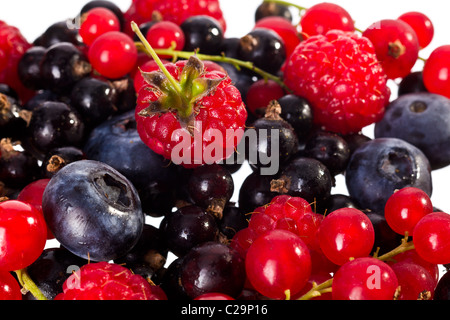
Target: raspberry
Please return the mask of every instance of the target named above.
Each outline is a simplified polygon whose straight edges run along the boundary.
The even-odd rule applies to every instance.
[[[356,133],[366,126],[381,120],[390,97],[390,90],[387,85],[387,77],[377,59],[373,46],[368,39],[349,32],[332,30],[323,35],[316,35],[299,44],[287,62],[284,77],[285,84],[296,94],[305,98],[312,104],[315,122],[326,130],[343,134]]]
[[[163,64],[145,38],[140,34],[142,41],[159,66],[160,71],[144,72],[142,74],[147,83],[138,92],[136,112],[137,129],[143,142],[155,152],[187,168],[192,168],[205,164],[211,164],[225,159],[233,153],[243,135],[247,116],[246,108],[239,91],[232,83],[231,78],[227,74],[220,71],[209,71],[202,62],[196,56],[192,56],[187,60]],[[133,29],[138,31],[137,25],[133,24]]]
[[[19,61],[25,52],[32,46],[21,33],[19,29],[0,20],[0,82],[8,85],[17,92],[22,100],[26,100],[31,97],[32,91],[28,90],[20,81],[17,70]]]
[[[133,274],[129,269],[117,264],[105,262],[99,262],[97,263],[90,263],[81,267],[78,271],[72,274],[63,284],[63,292],[56,296],[55,300],[167,300],[167,297],[160,287],[151,284],[145,280],[142,276]]]

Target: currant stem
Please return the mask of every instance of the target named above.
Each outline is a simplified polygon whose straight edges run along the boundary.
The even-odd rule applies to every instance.
[[[312,288],[306,293],[296,300],[308,300],[315,297],[322,295],[323,293],[332,292],[332,288],[331,287],[333,282],[333,278],[332,278],[318,285],[314,283]],[[405,236],[400,245],[389,252],[383,255],[378,257],[374,256],[375,258],[382,261],[386,261],[401,253],[405,252],[409,250],[413,250],[415,248],[412,241],[407,242],[407,236]]]
[[[19,282],[22,287],[28,291],[38,300],[48,300],[48,299],[41,291],[30,277],[26,269],[22,269],[15,271],[16,274]]]
[[[153,48],[148,42],[140,30],[137,24],[133,21],[131,23],[131,27],[133,31],[134,31],[141,41],[146,50],[151,56],[157,64],[161,70],[167,78],[178,93],[182,96],[182,89],[180,85],[167,70],[157,54]]]
[[[168,49],[152,49],[156,54],[163,55],[172,56],[175,60],[178,58],[188,59],[190,56],[195,55],[201,60],[205,60],[228,63],[233,65],[236,69],[240,70],[241,67],[243,67],[253,71],[261,76],[265,79],[269,79],[274,81],[284,88],[286,90],[290,92],[291,91],[284,83],[280,78],[269,73],[259,68],[255,67],[253,63],[248,61],[244,61],[222,55],[210,55],[202,54],[195,52],[181,51],[177,51],[170,48]],[[140,43],[134,43],[139,50],[144,51],[148,51],[147,48]]]
[[[333,280],[332,278],[318,285],[313,283],[313,287],[306,293],[296,300],[309,300],[312,298],[319,296],[323,293],[332,291],[331,290],[331,288]]]

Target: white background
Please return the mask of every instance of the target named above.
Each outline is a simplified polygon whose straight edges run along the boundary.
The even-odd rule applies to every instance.
[[[431,45],[420,53],[421,57],[427,58],[432,50],[438,46],[450,43],[450,21],[444,1],[431,0],[427,1],[421,0],[398,1],[386,0],[369,1],[353,0],[341,0],[337,1],[328,1],[339,4],[347,10],[356,22],[356,26],[362,30],[374,22],[383,19],[395,19],[401,14],[408,11],[420,11],[429,16],[435,25],[435,37]],[[2,0],[0,6],[0,19],[19,28],[28,40],[32,41],[44,31],[52,23],[74,17],[88,0],[18,0],[8,1]],[[250,31],[254,23],[254,13],[261,0],[222,0],[221,4],[228,26],[226,37],[239,37]],[[434,188],[432,198],[433,204],[442,210],[450,213],[450,166],[443,169],[433,172]],[[235,175],[236,190],[242,180],[250,172],[245,168]],[[332,193],[347,193],[343,178],[339,177],[337,186]],[[309,7],[323,1],[297,0],[292,0],[292,2],[305,7]],[[129,6],[132,0],[113,0],[124,12]],[[363,132],[372,137],[372,127],[368,127]],[[418,62],[414,70],[420,70],[423,65],[422,61]],[[298,11],[293,10],[294,17]],[[232,199],[236,200],[237,192]],[[392,99],[396,98],[394,92]]]

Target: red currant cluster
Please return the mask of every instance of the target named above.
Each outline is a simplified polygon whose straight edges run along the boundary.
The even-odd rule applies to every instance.
[[[27,41],[16,27],[0,22],[0,300],[415,300],[449,300],[450,292],[450,216],[432,204],[431,171],[450,165],[450,46],[437,47],[424,62],[423,71],[413,72],[421,50],[429,46],[435,34],[431,20],[420,12],[408,12],[395,19],[378,20],[365,30],[358,30],[351,15],[340,5],[322,2],[307,9],[281,0],[262,0],[255,13],[253,29],[238,39],[225,37],[227,26],[218,0],[133,0],[125,12],[111,1],[92,0],[77,13],[77,29],[71,21],[55,22],[32,43]],[[338,175],[344,175],[349,195],[332,193]],[[233,178],[239,175],[245,162],[251,172],[238,187]],[[391,80],[399,81],[398,98],[391,102]],[[373,140],[361,132],[370,125],[376,126]],[[299,11],[299,23],[292,22],[295,9]],[[238,203],[231,200],[236,191]]]

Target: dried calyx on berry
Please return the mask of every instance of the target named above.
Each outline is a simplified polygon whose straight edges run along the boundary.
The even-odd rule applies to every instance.
[[[148,107],[140,111],[138,115],[145,116],[150,116],[156,113],[169,112],[175,111],[181,123],[193,134],[192,130],[190,125],[194,119],[195,114],[198,113],[196,102],[205,96],[213,92],[223,79],[210,79],[202,77],[205,72],[205,68],[203,62],[195,56],[191,56],[182,70],[180,81],[176,81],[169,73],[164,71],[165,67],[162,65],[160,66],[161,70],[149,72],[141,71],[143,77],[152,87],[161,92],[161,94],[158,100],[150,102]]]

